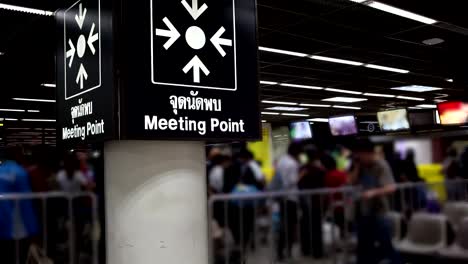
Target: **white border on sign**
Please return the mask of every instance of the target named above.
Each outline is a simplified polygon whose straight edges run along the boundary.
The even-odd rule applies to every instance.
[[[101,87],[102,83],[101,62],[102,57],[101,42],[101,1],[97,0],[98,2],[98,20],[99,26],[98,24],[99,50],[99,83],[97,86],[87,89],[86,90],[76,94],[69,97],[67,97],[67,57],[66,55],[67,51],[66,22],[66,18],[67,12],[75,6],[80,2],[83,0],[78,0],[64,12],[64,65],[65,69],[64,71],[65,79],[64,77],[65,93],[65,100],[68,100],[79,96]],[[71,20],[74,21],[74,19]]]
[[[151,80],[153,84],[171,86],[176,86],[196,88],[205,89],[221,90],[232,91],[237,91],[238,86],[237,75],[237,53],[236,30],[236,25],[235,0],[232,1],[233,3],[233,34],[234,60],[234,76],[235,88],[218,87],[206,86],[193,85],[173,83],[156,82],[154,74],[155,69],[154,60],[154,47],[153,49],[154,41],[154,33],[155,29],[153,23],[153,1],[155,0],[150,0],[150,22],[151,28],[150,32],[151,36]]]

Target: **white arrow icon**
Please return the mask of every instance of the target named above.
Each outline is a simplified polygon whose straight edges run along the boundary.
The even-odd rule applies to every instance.
[[[186,0],[182,0],[181,2],[182,4],[193,18],[195,20],[197,20],[199,16],[201,16],[208,7],[206,4],[203,4],[199,9],[198,4],[198,0],[192,0],[192,6],[189,5]]]
[[[200,68],[207,77],[210,73],[210,72],[196,54],[192,59],[183,69],[184,73],[187,74],[192,68],[193,72],[193,82],[198,83],[200,83]]]
[[[80,86],[80,89],[83,89],[83,84],[85,79],[86,80],[88,79],[88,75],[83,65],[84,64],[80,64],[80,67],[77,76],[76,81],[77,85],[79,82]]]
[[[164,43],[164,48],[167,50],[177,41],[180,36],[180,34],[174,26],[167,17],[164,17],[163,20],[164,24],[165,23],[169,30],[160,29],[156,29],[156,35],[160,36],[167,37],[169,38],[165,44]]]
[[[232,40],[228,39],[221,38],[221,37],[225,31],[225,27],[221,27],[213,36],[210,40],[214,46],[222,56],[223,58],[226,54],[226,53],[222,47],[221,46],[221,45],[228,46],[232,46]]]
[[[70,46],[70,49],[66,52],[66,56],[67,58],[71,57],[69,63],[69,67],[71,67],[74,59],[76,49],[75,48],[73,43],[70,38],[68,42]]]
[[[78,24],[80,28],[81,29],[82,29],[84,21],[85,21],[86,13],[87,13],[87,9],[85,8],[83,12],[82,4],[80,2],[79,7],[79,14],[75,15],[75,19]]]
[[[99,38],[99,37],[98,33],[94,34],[95,24],[93,23],[89,34],[87,43],[90,49],[93,54],[94,55],[96,51],[94,47],[94,42],[98,40]]]

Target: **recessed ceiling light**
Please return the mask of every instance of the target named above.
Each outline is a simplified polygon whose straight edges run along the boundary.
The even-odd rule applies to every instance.
[[[25,112],[25,110],[19,109],[0,109],[0,112]]]
[[[260,84],[271,85],[277,85],[278,83],[279,82],[265,81],[260,81]]]
[[[283,111],[293,111],[291,112],[298,111],[302,111],[307,110],[307,108],[301,107],[295,107],[279,106],[276,106],[272,107],[266,108],[266,110]]]
[[[307,117],[310,115],[306,114],[302,114],[290,113],[281,113],[282,116],[292,116],[303,117]]]
[[[415,85],[408,85],[410,86],[395,87],[390,89],[395,90],[396,90],[412,92],[420,92],[418,93],[427,92],[441,90],[443,90],[443,88],[433,87],[429,86]]]
[[[452,79],[446,79],[447,82],[454,82],[454,80]]]
[[[262,51],[274,53],[287,55],[299,57],[305,57],[309,56],[308,54],[304,53],[291,51],[279,49],[264,47],[259,47],[259,50]]]
[[[363,93],[361,92],[349,90],[340,89],[330,88],[326,88],[325,90],[327,91],[341,93],[351,94],[360,95]]]
[[[326,108],[331,107],[331,105],[321,104],[310,104],[302,103],[298,105],[300,106],[309,107],[313,107]]]
[[[44,83],[40,85],[44,87],[55,88],[56,86],[56,84],[48,83]]]
[[[421,101],[425,101],[425,99],[423,98],[414,97],[404,96],[398,96],[395,98],[408,100]]]
[[[436,20],[420,15],[395,7],[382,3],[375,1],[369,1],[369,2],[365,4],[373,8],[378,9],[382,11],[394,14],[403,17],[423,23],[428,24],[433,24],[437,22]]]
[[[281,115],[279,113],[275,112],[261,112],[262,115]]]
[[[260,121],[263,123],[264,123],[268,122],[265,120]]]
[[[47,11],[38,9],[23,7],[14,5],[4,4],[0,3],[0,9],[4,9],[12,11],[22,12],[39,15],[49,16],[53,16],[54,13],[50,11]]]
[[[41,111],[39,110],[27,110],[27,112],[32,113],[38,113]]]
[[[324,61],[338,63],[350,65],[357,66],[361,66],[365,64],[361,62],[359,62],[335,58],[328,57],[315,55],[313,55],[309,57],[312,59]]]
[[[397,96],[395,95],[384,94],[376,93],[364,93],[365,96],[378,97],[390,98],[394,98]]]
[[[367,0],[350,0],[350,1],[358,3],[362,3],[366,1],[369,1]]]
[[[52,119],[22,119],[22,121],[27,122],[56,122],[56,120]]]
[[[40,99],[24,98],[12,98],[13,100],[22,101],[38,102],[42,102],[55,103],[56,101],[57,100],[49,99]]]
[[[365,101],[369,100],[365,98],[361,98],[345,97],[335,97],[331,98],[324,99],[321,101],[334,102],[352,103]]]
[[[334,105],[333,108],[344,109],[359,110],[363,109],[360,107],[344,106],[338,105]]]
[[[8,121],[18,121],[18,119],[12,118],[6,118],[3,120]]]
[[[430,46],[435,45],[436,45],[440,44],[444,42],[444,40],[440,38],[430,38],[432,39],[427,39],[423,41],[422,42],[422,43]]]
[[[325,89],[323,87],[313,86],[306,85],[294,84],[284,83],[280,83],[280,86],[282,86],[295,88],[308,89],[317,90],[321,90]]]
[[[309,119],[306,121],[317,122],[328,123],[329,119],[327,118],[311,118],[313,119]]]
[[[437,107],[437,105],[427,104],[422,104],[415,106],[421,108],[436,109]]]
[[[440,103],[445,102],[448,100],[440,99],[436,99],[432,100],[436,103]]]
[[[365,64],[364,66],[368,68],[370,68],[374,69],[387,71],[399,73],[405,73],[405,74],[410,72],[410,71],[402,69],[395,68],[391,67],[384,66],[373,64]]]
[[[298,105],[298,103],[290,102],[279,101],[263,100],[262,103],[271,104],[287,105]]]

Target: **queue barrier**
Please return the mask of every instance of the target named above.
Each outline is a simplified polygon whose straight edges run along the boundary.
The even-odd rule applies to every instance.
[[[1,246],[11,246],[11,250],[1,249],[0,263],[17,264],[59,264],[63,263],[72,264],[98,264],[98,245],[100,237],[100,226],[97,208],[97,199],[94,193],[79,193],[47,192],[45,193],[17,194],[0,194],[0,206],[12,206],[14,212],[18,212],[23,205],[31,206],[33,210],[33,219],[27,219],[37,225],[37,230],[32,234],[25,236],[14,236],[11,241],[4,241]],[[18,213],[13,213],[13,223],[18,223],[22,221]]]
[[[321,189],[285,192],[262,192],[250,194],[220,195],[213,195],[209,198],[208,205],[210,220],[210,263],[218,264],[247,263],[265,264],[280,263],[291,261],[295,263],[355,263],[359,242],[357,234],[357,213],[365,202],[361,189],[356,187],[345,187],[336,189]],[[407,253],[431,256],[431,260],[442,259],[451,253],[467,257],[463,260],[468,262],[468,248],[464,252],[465,239],[458,236],[459,231],[468,230],[468,206],[468,181],[461,180],[433,183],[405,183],[396,185],[396,191],[384,197],[385,218],[391,230],[392,244],[405,259]],[[455,207],[455,216],[450,217],[447,213],[449,207]],[[440,188],[446,190],[447,197],[438,196]],[[435,231],[429,234],[424,227],[430,224]]]

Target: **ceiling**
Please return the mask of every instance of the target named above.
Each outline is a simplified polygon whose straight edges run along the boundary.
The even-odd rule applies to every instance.
[[[296,113],[312,118],[353,113],[359,115],[370,115],[382,109],[408,107],[424,104],[434,104],[434,98],[442,96],[444,100],[465,98],[464,90],[468,84],[468,27],[468,21],[465,17],[463,1],[451,0],[424,1],[420,0],[383,0],[379,1],[437,20],[435,24],[429,25],[388,13],[348,0],[258,0],[259,46],[308,54],[305,58],[260,50],[260,80],[267,84],[261,84],[261,100],[278,101],[302,104],[323,104],[353,107],[362,109],[350,109],[309,107]],[[21,119],[28,118],[55,119],[56,112],[54,103],[12,101],[16,97],[55,99],[55,88],[40,86],[44,83],[55,83],[55,23],[54,18],[8,11],[0,9],[0,51],[5,53],[0,59],[0,85],[2,93],[0,97],[0,109],[8,108],[40,110],[39,113],[24,113],[0,112],[0,117]],[[0,0],[3,3],[54,11],[73,2],[66,0]],[[385,98],[335,92],[329,89],[351,90],[362,93],[372,93],[423,98],[424,102],[395,98]],[[391,90],[391,87],[418,85],[445,88],[439,91],[419,93]],[[321,100],[337,96],[366,98],[367,101],[355,103],[326,103]],[[54,122],[12,122],[7,127],[39,127],[54,128]],[[311,55],[328,57],[364,63],[360,66],[311,59]],[[264,115],[263,119],[274,122],[287,121],[306,117],[289,116],[285,115]],[[365,67],[366,63],[406,70],[410,73],[399,73]],[[444,42],[433,46],[427,45],[422,41],[440,37]],[[316,90],[285,86],[280,84],[307,85],[321,88]],[[286,112],[266,109],[277,105],[262,102],[262,112]]]

